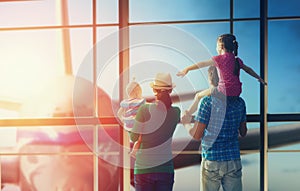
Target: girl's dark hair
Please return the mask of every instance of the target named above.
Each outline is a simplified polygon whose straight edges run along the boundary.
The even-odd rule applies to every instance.
[[[170,94],[172,90],[159,90],[157,89],[155,90],[157,94],[156,96],[157,100],[161,101],[165,106],[168,110],[171,107],[172,103],[171,97]]]
[[[224,34],[220,36],[219,35],[218,41],[223,44],[225,49],[229,52],[230,52],[234,53],[235,57],[235,65],[233,73],[238,76],[239,75],[240,65],[240,64],[237,58],[238,54],[238,43],[235,36],[231,34]]]
[[[218,69],[214,66],[210,66],[208,69],[208,77],[210,81],[213,86],[217,87],[219,82],[219,78],[217,70]]]

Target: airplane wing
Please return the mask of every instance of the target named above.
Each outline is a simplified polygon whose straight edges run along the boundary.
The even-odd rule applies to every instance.
[[[287,124],[285,125],[281,125],[269,127],[268,132],[268,144],[270,149],[286,146],[294,144],[300,143],[300,124]],[[176,139],[174,142],[174,149],[175,153],[180,153],[175,157],[174,162],[176,167],[179,168],[190,166],[201,163],[201,157],[199,153],[200,142],[198,141],[187,139]],[[239,139],[240,143],[240,149],[247,151],[254,151],[259,152],[260,146],[260,131],[259,127],[254,129],[249,129],[246,137],[242,137]],[[181,148],[186,145],[183,150]],[[242,154],[246,154],[243,151]]]

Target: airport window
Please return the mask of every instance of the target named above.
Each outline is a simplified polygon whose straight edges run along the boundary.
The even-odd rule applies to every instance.
[[[295,88],[298,86],[300,78],[298,74],[299,70],[299,63],[296,61],[300,59],[296,51],[291,44],[296,44],[300,43],[299,36],[297,32],[300,22],[299,20],[279,21],[275,20],[273,21],[269,21],[269,76],[270,83],[269,88],[269,109],[270,113],[296,113],[300,111],[299,88]]]
[[[0,90],[0,129],[1,185],[3,191],[38,190],[70,189],[74,185],[86,190],[134,190],[127,154],[130,148],[129,138],[116,117],[120,99],[124,98],[124,84],[133,79],[141,81],[144,94],[148,99],[154,95],[148,84],[158,70],[171,72],[176,86],[172,95],[178,95],[179,100],[173,103],[183,111],[191,104],[194,93],[209,87],[207,79],[207,68],[191,72],[183,79],[175,76],[176,72],[186,66],[216,54],[216,38],[222,33],[234,33],[239,43],[239,55],[245,63],[268,80],[268,85],[264,90],[256,79],[241,71],[242,96],[246,102],[249,138],[241,141],[241,156],[243,167],[243,190],[297,190],[295,177],[299,177],[299,171],[294,165],[299,157],[299,125],[300,117],[299,82],[300,60],[297,47],[299,43],[298,27],[300,19],[299,2],[295,0],[286,1],[282,0],[245,1],[231,0],[168,0],[163,3],[158,0],[145,1],[116,0],[0,1]],[[186,157],[192,160],[192,164],[188,163],[175,167],[175,179],[174,190],[199,190],[201,185],[200,164],[198,159],[201,152],[196,149],[182,149],[173,151],[176,161]],[[194,144],[182,124],[178,124],[174,137],[174,143]],[[262,3],[268,4],[268,9],[263,9]],[[48,179],[55,170],[54,179]],[[77,179],[67,178],[75,174]],[[267,26],[267,32],[261,29]],[[261,141],[267,139],[267,143]]]

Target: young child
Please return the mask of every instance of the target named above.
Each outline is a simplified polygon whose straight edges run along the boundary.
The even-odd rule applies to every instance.
[[[122,100],[120,104],[120,107],[117,114],[119,119],[123,122],[124,129],[130,132],[131,131],[135,121],[135,117],[139,107],[145,103],[145,98],[142,97],[142,90],[140,85],[133,79],[133,81],[129,83],[126,87],[127,99]],[[138,140],[134,144],[133,148],[130,154],[133,158],[134,157],[140,145],[141,137],[141,135]]]
[[[193,102],[190,106],[184,113],[185,114],[181,117],[181,121],[183,124],[190,123],[191,123],[192,115],[197,109],[200,101],[203,97],[208,96],[211,94],[211,89],[210,89],[207,89],[197,93],[194,98]],[[210,66],[208,69],[208,78],[210,85],[211,88],[213,87],[217,87],[219,82],[219,78],[217,70],[215,66]]]
[[[240,73],[240,69],[242,69],[249,74],[265,85],[267,83],[256,73],[255,73],[253,69],[245,65],[241,59],[237,57],[238,53],[238,43],[235,36],[231,34],[224,34],[219,36],[217,40],[216,50],[218,54],[217,56],[213,56],[211,60],[202,61],[187,67],[181,71],[177,73],[177,76],[185,76],[189,71],[201,68],[208,66],[214,66],[218,69],[219,77],[219,82],[217,88],[209,88],[208,92],[210,96],[212,92],[216,90],[222,93],[227,96],[239,96],[242,90],[241,87],[242,84],[239,77]]]

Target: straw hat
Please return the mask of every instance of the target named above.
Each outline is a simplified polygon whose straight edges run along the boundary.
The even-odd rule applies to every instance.
[[[170,90],[174,88],[176,84],[172,83],[172,79],[170,74],[168,73],[157,73],[155,77],[155,78],[154,82],[151,82],[150,85],[153,89]]]

